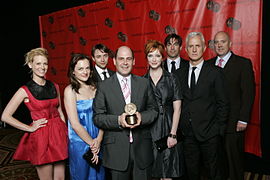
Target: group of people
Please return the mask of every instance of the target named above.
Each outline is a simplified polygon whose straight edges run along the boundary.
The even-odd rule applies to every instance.
[[[244,180],[243,154],[244,150],[244,132],[248,124],[255,94],[255,84],[252,64],[249,59],[234,54],[231,50],[232,43],[228,32],[220,31],[214,36],[214,49],[217,55],[209,60],[204,60],[203,55],[207,47],[202,32],[192,32],[187,35],[185,50],[190,60],[186,60],[180,57],[180,52],[182,48],[182,38],[176,34],[170,34],[164,39],[164,44],[157,40],[148,40],[143,48],[149,69],[145,75],[139,76],[131,73],[135,63],[134,51],[129,46],[121,46],[113,54],[109,48],[102,44],[95,45],[91,51],[91,57],[81,53],[72,54],[68,68],[68,76],[71,83],[64,89],[64,104],[68,119],[67,124],[61,106],[58,85],[44,77],[48,69],[48,52],[43,48],[32,49],[25,55],[25,63],[31,70],[33,78],[16,92],[4,110],[1,119],[12,126],[26,132],[22,138],[14,155],[15,160],[29,160],[36,168],[40,179],[65,179],[65,160],[68,159],[70,178],[74,180],[103,180],[107,179],[118,180],[143,180],[158,179],[162,180],[179,179],[199,180],[202,176],[208,179],[219,180],[217,179]],[[18,120],[13,115],[18,107],[23,102],[29,108],[33,122],[29,125]],[[131,115],[125,111],[125,106],[131,104],[134,111],[135,123],[128,123],[127,118]],[[89,149],[93,155],[91,165],[82,157]],[[112,56],[116,71],[112,71],[107,68],[108,60]],[[162,139],[165,148],[160,149],[158,144]]]

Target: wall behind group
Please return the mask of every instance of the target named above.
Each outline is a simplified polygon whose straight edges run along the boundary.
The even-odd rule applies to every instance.
[[[233,43],[232,48],[233,52],[237,54],[251,59],[252,61],[255,74],[256,86],[256,95],[252,113],[252,118],[246,132],[246,144],[245,148],[246,152],[261,156],[260,131],[260,108],[261,68],[262,4],[262,0],[203,0],[199,1],[179,0],[108,0],[67,9],[44,15],[39,17],[40,28],[41,46],[48,49],[50,56],[50,68],[47,77],[60,85],[61,93],[68,82],[67,73],[67,69],[71,54],[80,52],[89,55],[92,45],[99,43],[103,43],[114,51],[121,45],[128,45],[134,50],[136,63],[133,73],[139,75],[143,75],[147,70],[147,65],[143,50],[145,42],[149,39],[155,39],[163,42],[165,37],[170,33],[177,33],[185,40],[186,35],[190,32],[195,31],[203,32],[208,47],[204,55],[205,60],[215,56],[213,49],[213,38],[215,33],[222,30],[227,31],[230,35]],[[185,41],[183,41],[183,48],[180,55],[188,60],[188,58],[184,50],[185,46]],[[110,59],[109,68],[114,69],[112,61]]]

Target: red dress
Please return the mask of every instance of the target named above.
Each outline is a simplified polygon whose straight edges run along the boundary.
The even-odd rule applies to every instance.
[[[48,122],[45,127],[40,128],[34,132],[30,133],[28,132],[23,135],[19,144],[13,157],[16,160],[23,160],[30,161],[34,165],[40,165],[54,162],[64,160],[68,157],[68,142],[67,127],[65,123],[61,119],[57,108],[59,104],[59,101],[57,97],[52,99],[39,100],[35,98],[29,90],[27,86],[21,86],[26,92],[29,98],[29,102],[24,102],[30,111],[33,121],[43,118],[47,118]]]

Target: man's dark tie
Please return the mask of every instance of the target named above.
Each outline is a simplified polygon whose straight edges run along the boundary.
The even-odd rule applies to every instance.
[[[176,69],[175,63],[177,62],[173,61],[171,63],[171,73],[173,73],[177,70]]]
[[[193,93],[195,86],[196,82],[195,84],[195,72],[194,72],[197,67],[192,67],[191,79],[190,86],[191,92]]]
[[[106,71],[103,71],[102,73],[104,76],[104,80],[107,79]]]

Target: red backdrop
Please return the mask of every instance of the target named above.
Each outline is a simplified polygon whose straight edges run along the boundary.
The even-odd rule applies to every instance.
[[[253,64],[256,81],[256,96],[251,118],[246,134],[245,151],[261,157],[260,130],[260,90],[261,84],[260,80],[261,62],[262,10],[262,0],[202,0],[198,1],[182,0],[108,0],[94,3],[63,10],[39,17],[41,42],[41,46],[48,49],[50,56],[50,70],[46,76],[60,85],[62,95],[64,87],[68,84],[67,71],[68,63],[70,59],[70,54],[74,52],[81,52],[90,55],[90,50],[93,45],[99,43],[105,43],[110,49],[114,50],[121,45],[128,45],[134,50],[136,63],[133,73],[139,75],[143,75],[146,71],[146,62],[143,51],[145,42],[149,39],[156,39],[162,42],[168,33],[174,32],[185,38],[188,33],[192,31],[199,31],[203,33],[208,44],[208,47],[204,55],[205,60],[215,56],[211,46],[212,40],[214,35],[217,31],[224,30],[230,34],[233,44],[232,49],[236,54],[244,56],[251,59]],[[188,59],[183,49],[180,54]],[[114,69],[111,59],[108,67]],[[182,46],[185,47],[185,41]]]

